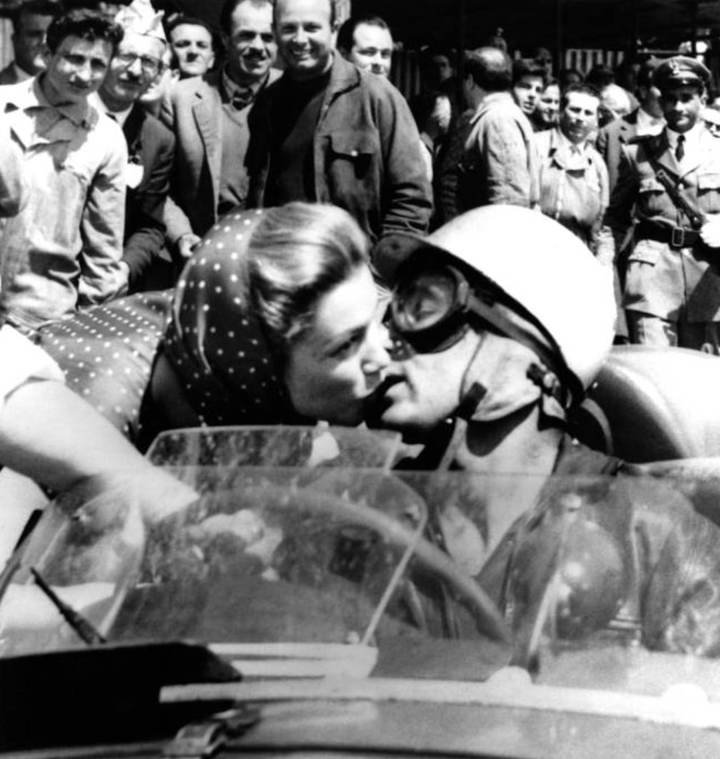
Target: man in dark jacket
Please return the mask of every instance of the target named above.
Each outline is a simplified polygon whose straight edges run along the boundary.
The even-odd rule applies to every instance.
[[[286,74],[259,96],[250,120],[251,138],[247,159],[250,181],[249,204],[256,206],[278,205],[294,200],[332,203],[349,211],[375,244],[397,232],[425,232],[432,209],[432,194],[423,159],[419,135],[407,104],[400,93],[383,78],[362,72],[335,52],[335,29],[334,4],[327,0],[281,0],[275,7],[274,27],[279,49],[286,64]]]
[[[111,63],[99,92],[101,103],[110,116],[121,124],[128,146],[128,162],[126,168],[126,207],[123,260],[128,269],[130,291],[170,287],[174,281],[174,268],[165,249],[165,229],[163,214],[173,162],[175,141],[172,134],[137,101],[161,74],[163,67],[162,59],[166,45],[159,14],[155,15],[150,4],[136,1],[118,14],[117,20],[124,28],[124,36]]]

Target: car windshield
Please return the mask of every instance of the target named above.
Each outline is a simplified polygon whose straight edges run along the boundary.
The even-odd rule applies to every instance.
[[[704,697],[720,697],[720,670],[712,659],[720,650],[720,599],[715,607],[720,569],[715,543],[696,526],[690,503],[702,496],[704,482],[603,476],[564,476],[540,480],[516,473],[501,475],[389,470],[400,449],[396,436],[328,428],[248,429],[176,431],[159,439],[148,455],[197,490],[199,500],[187,509],[149,525],[118,491],[85,500],[76,492],[60,498],[47,509],[6,587],[0,607],[2,656],[88,646],[81,629],[58,610],[38,584],[43,583],[101,637],[113,641],[189,639],[205,643],[250,679],[344,675],[485,682],[507,671],[525,671],[534,684],[661,696],[676,686],[699,688]],[[520,484],[531,495],[536,506],[516,520],[496,496]]]

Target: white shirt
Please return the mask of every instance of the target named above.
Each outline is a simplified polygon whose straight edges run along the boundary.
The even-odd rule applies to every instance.
[[[588,166],[588,161],[585,155],[588,142],[575,143],[570,140],[558,128],[559,142],[568,159],[566,168],[572,170],[585,170]]]

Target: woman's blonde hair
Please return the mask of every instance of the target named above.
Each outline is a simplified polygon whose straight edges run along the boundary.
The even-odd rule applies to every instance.
[[[248,249],[247,272],[249,289],[257,314],[269,340],[284,353],[304,335],[314,318],[318,301],[333,288],[351,277],[358,267],[370,265],[367,238],[353,218],[345,210],[329,205],[294,202],[283,206],[267,209],[252,233]]]

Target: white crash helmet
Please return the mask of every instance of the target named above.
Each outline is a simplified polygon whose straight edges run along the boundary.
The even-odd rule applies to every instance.
[[[501,293],[496,304],[489,304],[489,320],[504,333],[529,345],[536,344],[540,335],[540,356],[546,363],[549,355],[558,374],[563,375],[571,395],[570,403],[577,403],[600,369],[612,345],[616,315],[611,267],[601,265],[582,241],[557,222],[539,212],[515,206],[493,205],[474,209],[454,219],[423,240],[404,248],[402,268],[412,266],[412,253],[435,248],[454,257],[479,274]]]

